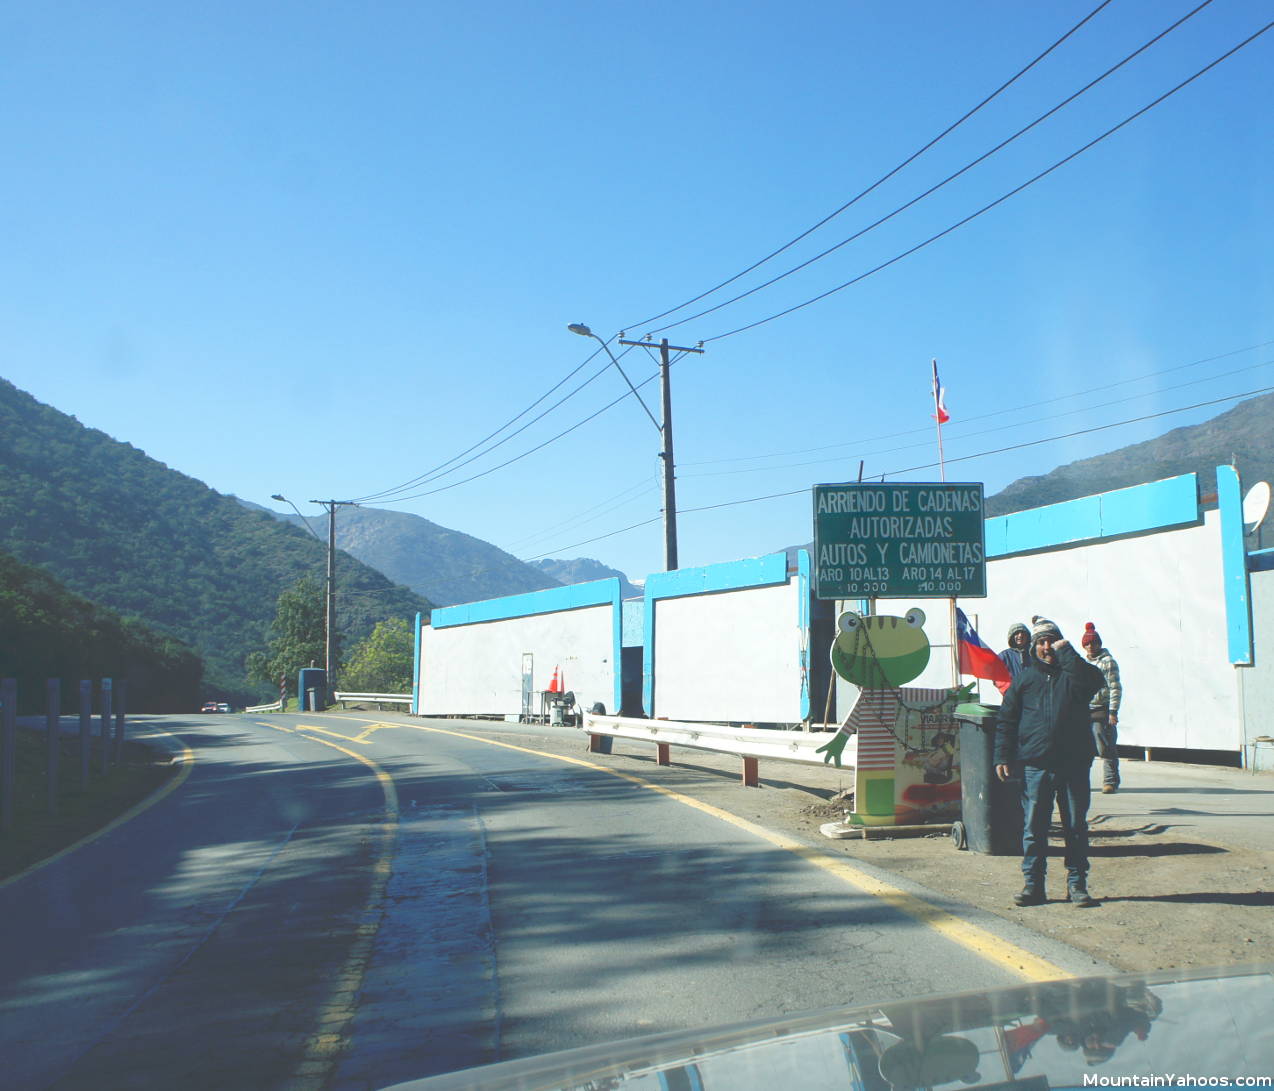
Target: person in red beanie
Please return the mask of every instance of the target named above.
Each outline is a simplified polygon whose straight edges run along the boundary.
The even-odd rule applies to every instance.
[[[1103,766],[1103,793],[1111,794],[1117,791],[1120,785],[1119,765],[1117,749],[1117,734],[1118,714],[1122,699],[1122,689],[1118,664],[1105,647],[1092,621],[1086,623],[1081,642],[1088,660],[1102,671],[1106,683],[1090,700],[1090,714],[1095,745]]]

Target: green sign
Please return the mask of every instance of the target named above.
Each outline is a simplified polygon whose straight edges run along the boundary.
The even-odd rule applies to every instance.
[[[960,597],[986,597],[983,487],[981,483],[818,484],[814,488],[814,564],[816,597],[820,599]]]

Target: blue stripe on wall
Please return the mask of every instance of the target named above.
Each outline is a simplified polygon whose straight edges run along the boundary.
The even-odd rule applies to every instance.
[[[1229,657],[1233,665],[1251,665],[1253,653],[1249,586],[1240,483],[1237,471],[1231,466],[1218,466],[1216,471],[1218,500],[1221,522],[1221,542]]]
[[[618,577],[605,579],[454,606],[436,608],[432,611],[431,626],[436,629],[447,627],[530,616],[592,606],[614,603],[618,615],[620,596]]]
[[[985,523],[987,559],[1098,539],[1126,535],[1174,526],[1197,524],[1201,519],[1196,475],[1191,473],[1163,480],[989,519]]]
[[[648,717],[654,717],[654,682],[655,602],[659,599],[787,583],[787,553],[781,552],[764,556],[706,566],[654,573],[647,577],[644,593],[643,708]]]
[[[420,687],[420,670],[422,630],[422,614],[418,612],[415,616],[414,639],[414,646],[411,711],[413,715],[419,715]]]

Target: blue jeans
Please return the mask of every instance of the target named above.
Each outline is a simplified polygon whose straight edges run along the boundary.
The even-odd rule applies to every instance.
[[[1117,788],[1120,786],[1119,761],[1117,746],[1117,726],[1106,722],[1094,721],[1091,726],[1097,751],[1103,763],[1103,784]]]
[[[1022,869],[1028,886],[1043,889],[1047,862],[1049,830],[1056,801],[1065,840],[1065,864],[1070,882],[1085,882],[1089,867],[1087,814],[1091,796],[1089,780],[1090,766],[1087,764],[1058,771],[1028,765],[1024,766],[1022,799],[1024,813]]]

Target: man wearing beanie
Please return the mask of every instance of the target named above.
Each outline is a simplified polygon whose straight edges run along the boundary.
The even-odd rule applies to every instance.
[[[1016,679],[1029,663],[1032,652],[1030,631],[1026,625],[1019,621],[1010,626],[1007,636],[1007,647],[999,653],[999,658],[1009,670],[1010,680]]]
[[[1102,672],[1079,656],[1052,620],[1035,615],[1031,628],[1031,654],[1029,664],[1006,691],[999,713],[995,749],[996,773],[1002,781],[1012,777],[1015,767],[1021,767],[1024,817],[1022,869],[1026,883],[1014,900],[1019,907],[1044,904],[1049,829],[1056,800],[1065,839],[1065,863],[1068,873],[1068,900],[1082,908],[1096,904],[1087,891],[1088,855],[1087,812],[1090,800],[1090,768],[1096,752],[1089,714],[1090,701],[1104,684]]]
[[[1081,642],[1088,660],[1102,672],[1105,681],[1103,687],[1092,698],[1090,704],[1090,717],[1097,752],[1103,763],[1103,793],[1110,794],[1117,791],[1120,783],[1117,743],[1118,712],[1123,697],[1118,665],[1104,645],[1092,622],[1087,622]]]

